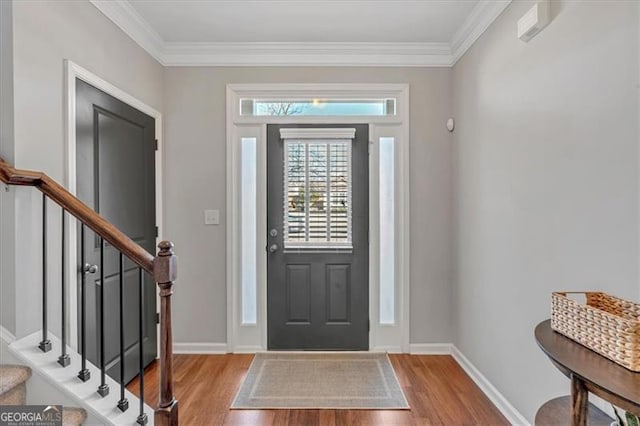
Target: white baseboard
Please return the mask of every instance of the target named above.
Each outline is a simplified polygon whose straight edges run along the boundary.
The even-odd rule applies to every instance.
[[[420,344],[410,344],[410,354],[421,355],[452,355],[453,344],[449,343],[422,343]]]
[[[238,345],[234,348],[233,353],[241,354],[252,353],[266,352],[265,351],[265,349],[260,346],[252,345]]]
[[[476,367],[462,354],[458,348],[453,345],[451,354],[456,361],[490,400],[507,419],[512,425],[523,426],[530,426],[530,424],[522,414],[514,407],[510,403]]]
[[[396,353],[403,353],[402,348],[399,346],[376,346],[371,349],[371,352],[377,352]]]
[[[182,343],[174,342],[173,346],[173,350],[174,354],[224,354],[228,353],[227,344],[225,343],[216,343],[196,342]]]
[[[419,355],[451,355],[462,368],[512,425],[530,426],[530,424],[493,385],[452,343],[415,343],[409,345],[410,354]],[[174,343],[174,353],[179,354],[225,354],[229,352],[227,343],[195,343]],[[233,353],[255,353],[264,352],[263,347],[248,345],[234,347]],[[376,346],[370,350],[374,352],[403,353],[402,348],[397,346]],[[4,331],[0,327],[0,334]]]
[[[5,341],[7,345],[11,344],[12,343],[16,340],[15,336],[2,326],[0,326],[0,338]]]

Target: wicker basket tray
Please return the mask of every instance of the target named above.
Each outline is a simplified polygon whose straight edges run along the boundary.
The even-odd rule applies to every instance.
[[[553,292],[552,297],[551,320],[551,328],[556,331],[604,356],[634,372],[640,372],[640,305],[632,302],[599,292]],[[567,297],[568,294],[582,294],[586,296],[586,305],[577,302]]]

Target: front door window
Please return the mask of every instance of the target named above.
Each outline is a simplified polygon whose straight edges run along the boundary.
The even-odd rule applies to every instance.
[[[284,149],[285,157],[285,187],[286,195],[284,199],[284,249],[313,248],[352,248],[352,222],[351,199],[352,184],[351,173],[351,140],[286,140]]]

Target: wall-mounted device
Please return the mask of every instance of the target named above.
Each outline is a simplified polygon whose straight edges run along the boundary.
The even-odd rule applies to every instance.
[[[455,122],[453,118],[449,118],[446,123],[446,126],[449,131],[449,132],[453,132],[453,131],[455,127]]]
[[[527,42],[535,36],[545,27],[550,23],[550,4],[549,0],[540,0],[523,16],[518,21],[517,25],[518,37],[523,41]]]
[[[219,212],[219,210],[205,210],[204,213],[204,224],[207,225],[219,225],[220,221]]]

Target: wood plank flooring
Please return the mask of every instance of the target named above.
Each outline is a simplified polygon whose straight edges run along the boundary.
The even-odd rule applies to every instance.
[[[251,354],[230,354],[226,355],[175,355],[174,360],[175,395],[179,401],[179,417],[181,425],[195,426],[240,425],[262,426],[273,425],[317,426],[387,425],[509,425],[503,416],[450,356],[424,356],[400,354],[390,356],[394,369],[412,410],[229,410],[230,405],[253,359]],[[158,362],[154,363],[148,367],[145,377],[145,401],[153,407],[157,406],[158,394]],[[139,395],[139,383],[137,378],[127,386],[134,394]]]

